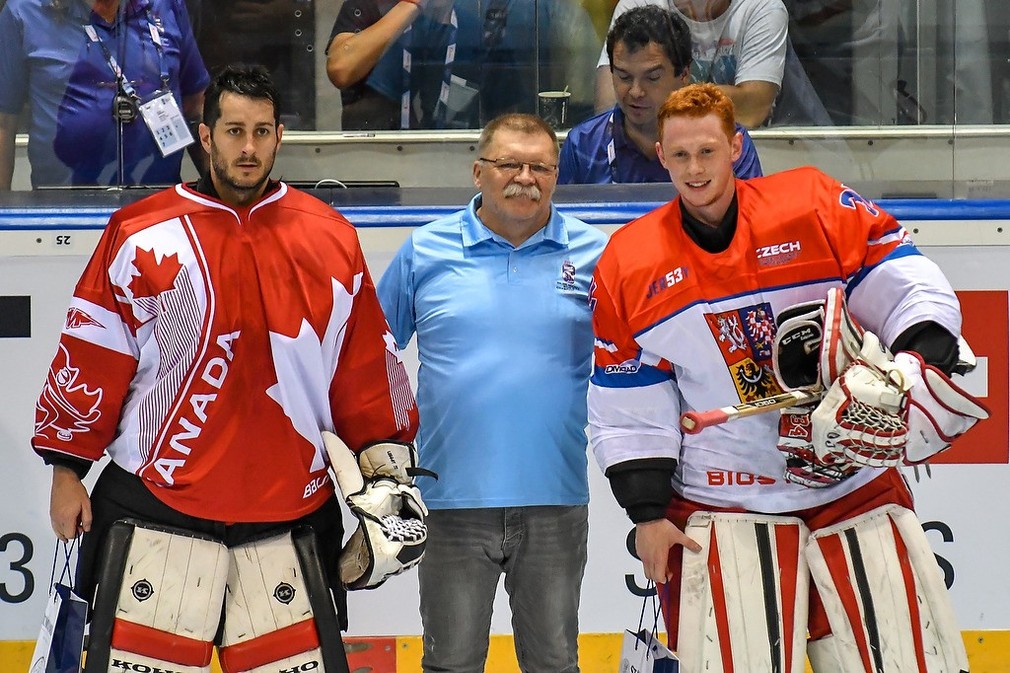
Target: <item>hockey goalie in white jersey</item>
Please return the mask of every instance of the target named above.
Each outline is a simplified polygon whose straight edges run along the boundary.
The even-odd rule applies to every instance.
[[[732,162],[741,151],[730,100],[713,85],[692,85],[673,93],[661,110],[659,154],[681,196],[615,232],[597,267],[594,288],[595,365],[589,393],[590,443],[617,499],[636,525],[636,547],[648,578],[669,585],[661,593],[668,632],[686,673],[802,671],[808,655],[816,673],[931,673],[968,671],[967,657],[935,560],[912,509],[912,497],[896,465],[925,462],[989,413],[954,382],[950,375],[970,365],[970,352],[959,344],[961,317],[957,297],[937,266],[919,253],[898,221],[871,202],[815,169],[805,168],[744,182],[732,178]],[[684,434],[678,425],[681,414],[763,399],[790,389],[809,391],[817,402]]]

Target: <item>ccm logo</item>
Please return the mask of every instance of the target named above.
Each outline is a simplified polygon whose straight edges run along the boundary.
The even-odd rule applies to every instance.
[[[820,339],[820,334],[811,326],[807,326],[780,339],[780,346],[787,346],[798,339],[802,342],[810,341],[816,339]]]
[[[755,250],[758,259],[774,257],[779,255],[799,252],[801,249],[800,241],[796,240],[795,241],[759,247]]]

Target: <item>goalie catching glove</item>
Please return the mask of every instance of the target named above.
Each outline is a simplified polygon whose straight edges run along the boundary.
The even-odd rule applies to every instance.
[[[822,394],[857,357],[863,341],[863,330],[847,312],[841,290],[832,289],[825,300],[809,302],[787,308],[777,316],[777,329],[772,354],[774,375],[783,390],[801,390]],[[862,467],[840,453],[819,455],[814,451],[812,416],[816,403],[782,409],[779,421],[778,449],[786,456],[785,480],[813,488],[826,487],[852,476]]]
[[[825,302],[805,304],[783,311],[773,353],[773,365],[776,377],[784,389],[827,390],[820,404],[784,410],[780,422],[779,448],[787,455],[786,480],[815,487],[826,486],[852,475],[860,466],[888,466],[920,463],[950,446],[952,440],[989,415],[987,408],[914,352],[900,352],[894,357],[872,332],[864,331],[846,310],[842,289],[831,289]],[[973,358],[962,340],[965,359]]]
[[[427,535],[424,519],[428,512],[412,479],[417,474],[435,475],[416,467],[417,457],[413,445],[396,442],[382,442],[368,446],[356,457],[335,434],[324,431],[322,437],[339,488],[352,513],[359,519],[359,525],[342,550],[339,562],[341,582],[350,590],[376,588],[388,579],[417,565],[423,556]]]

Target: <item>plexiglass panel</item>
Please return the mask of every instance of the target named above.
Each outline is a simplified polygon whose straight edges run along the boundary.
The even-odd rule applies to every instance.
[[[260,63],[271,71],[282,93],[281,120],[287,130],[280,166],[293,179],[358,178],[394,180],[405,186],[466,185],[473,143],[481,126],[504,111],[544,114],[561,132],[631,101],[615,89],[605,42],[615,18],[634,6],[653,4],[669,9],[689,30],[691,63],[685,80],[720,83],[737,103],[738,119],[749,128],[766,173],[812,162],[872,196],[1010,197],[1010,168],[1000,152],[1010,117],[1010,12],[1005,3],[858,0],[341,0],[0,0],[0,189],[162,185],[194,177],[204,157],[198,142],[183,150],[164,136],[196,131],[208,72],[231,62]],[[423,157],[430,150],[439,161],[455,157],[457,178],[392,165],[395,152]],[[158,127],[144,114],[173,121]],[[346,156],[365,163],[349,170]]]

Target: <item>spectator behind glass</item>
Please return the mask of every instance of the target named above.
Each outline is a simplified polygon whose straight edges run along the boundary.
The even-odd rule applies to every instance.
[[[534,112],[537,91],[567,88],[573,94],[570,118],[583,118],[591,111],[592,87],[591,60],[597,39],[587,12],[573,0],[489,0],[482,4],[444,0],[345,0],[334,24],[327,52],[327,75],[343,96],[343,129],[477,128],[488,119],[505,112]]]
[[[229,63],[260,64],[269,70],[281,93],[282,100],[281,121],[288,130],[310,130],[315,128],[315,55],[312,50],[315,34],[314,0],[198,0],[199,10],[194,6],[194,0],[189,0],[196,36],[200,51],[209,70],[214,71]]]
[[[159,91],[170,90],[176,105],[191,125],[200,120],[203,92],[210,80],[194,41],[183,0],[133,0],[122,4],[116,0],[8,0],[0,14],[0,190],[10,190],[14,160],[14,141],[19,113],[27,102],[31,110],[28,153],[32,187],[74,185],[164,185],[180,181],[181,150],[163,156],[136,103],[153,99]],[[123,99],[127,120],[120,125],[112,114],[116,95]],[[198,142],[188,147],[198,169],[206,164],[206,157]],[[113,64],[121,67],[126,77],[118,85]],[[117,143],[117,131],[122,128],[122,144]],[[155,41],[151,26],[159,27]]]
[[[1007,3],[993,3],[975,0],[946,3],[932,20],[920,15],[918,3],[870,2],[840,3],[835,0],[784,0],[790,17],[790,38],[835,125],[954,124],[989,124],[1010,122],[1010,86],[1000,85],[997,70],[1006,68],[1007,36]],[[937,79],[924,75],[927,70],[937,73]],[[988,66],[999,62],[996,70]]]
[[[737,122],[748,128],[759,126],[768,119],[782,83],[787,47],[787,12],[781,0],[620,0],[615,8],[612,22],[630,8],[649,4],[663,6],[682,17],[690,28],[693,46],[691,83],[707,82],[719,85],[734,103]],[[614,94],[609,74],[606,70],[609,60],[605,48],[599,59],[597,73],[597,110],[612,106]]]
[[[687,84],[691,63],[691,37],[688,27],[679,16],[657,6],[644,6],[631,9],[617,18],[607,37],[606,48],[618,105],[576,126],[568,133],[559,161],[559,184],[670,182],[670,176],[657,155],[658,130],[657,113],[669,95]],[[743,179],[761,176],[762,172],[756,150],[746,129],[737,123],[736,128],[742,139],[742,151],[733,166],[735,176]]]

